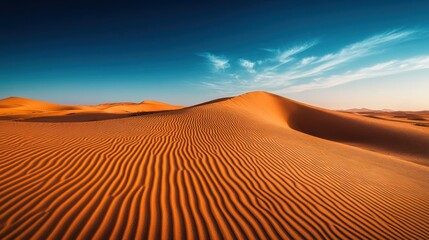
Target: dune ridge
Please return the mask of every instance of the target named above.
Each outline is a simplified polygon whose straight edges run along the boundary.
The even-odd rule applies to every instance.
[[[371,119],[319,109],[263,92],[256,92],[179,110],[105,121],[65,123],[0,121],[0,239],[241,239],[427,239],[429,226],[429,169],[425,164],[429,155],[421,146],[428,143],[428,133],[412,127],[406,127]],[[415,139],[408,150],[399,143]],[[314,125],[332,130],[318,130]],[[357,148],[343,143],[362,145]],[[375,135],[373,140],[368,138],[370,133]],[[364,133],[353,133],[357,128]]]

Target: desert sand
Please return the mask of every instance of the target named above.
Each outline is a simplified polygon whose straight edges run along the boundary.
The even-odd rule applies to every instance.
[[[428,127],[317,108],[264,92],[253,92],[238,96],[180,109],[164,104],[154,104],[162,108],[147,108],[134,104],[113,104],[94,106],[71,107],[37,102],[30,108],[27,100],[18,98],[0,101],[0,111],[5,120],[0,121],[0,239],[429,239],[429,134]],[[79,117],[69,122],[70,113],[86,115],[92,120],[96,116],[105,114],[130,114],[150,110],[171,110],[117,118],[118,115],[102,121],[87,121],[88,117]],[[32,119],[44,122],[27,122]]]

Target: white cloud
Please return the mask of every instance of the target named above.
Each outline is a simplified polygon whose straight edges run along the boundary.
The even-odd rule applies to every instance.
[[[295,55],[303,52],[317,44],[317,41],[308,42],[283,51],[276,49],[262,49],[272,54],[272,57],[257,60],[253,62],[242,58],[238,60],[239,66],[245,68],[248,72],[255,73],[250,76],[238,71],[231,70],[235,74],[233,78],[228,76],[213,83],[220,89],[227,88],[232,91],[240,92],[252,90],[262,90],[288,92],[296,92],[319,88],[325,88],[334,86],[356,80],[399,73],[405,71],[409,71],[427,68],[428,64],[428,56],[410,58],[403,60],[385,61],[381,63],[357,70],[351,65],[346,64],[387,50],[389,46],[413,39],[420,32],[409,30],[395,30],[375,35],[358,42],[348,45],[335,52],[331,52],[320,56],[315,55],[311,56],[305,56],[300,59]],[[222,70],[230,67],[228,59],[210,54],[206,54],[205,57],[214,65],[217,70]],[[256,73],[255,69],[256,63],[261,70]]]
[[[302,66],[307,65],[315,61],[317,58],[313,56],[309,57],[307,57],[302,59],[300,62],[300,63]]]
[[[340,50],[339,52],[327,54],[321,57],[318,62],[322,64],[315,68],[310,72],[311,74],[324,72],[346,62],[369,55],[374,53],[374,51],[381,47],[385,47],[390,44],[397,43],[401,41],[407,40],[410,36],[416,33],[415,31],[399,31],[396,30],[376,35],[359,42],[349,45]]]
[[[239,62],[240,66],[244,67],[248,72],[253,73],[256,71],[254,69],[255,63],[245,59],[239,59]]]
[[[271,53],[277,53],[278,54],[280,50],[278,49],[264,48],[262,48],[260,49]]]
[[[420,70],[429,68],[429,55],[423,56],[410,58],[403,60],[394,60],[377,64],[354,71],[350,71],[343,74],[329,76],[323,78],[319,78],[315,81],[303,84],[296,85],[285,89],[281,91],[285,93],[290,92],[300,92],[315,89],[327,88],[332,87],[354,81],[397,74],[408,71]]]
[[[279,49],[263,49],[263,50],[274,53],[277,55],[273,58],[262,60],[265,62],[274,62],[274,64],[269,66],[264,69],[264,71],[268,72],[269,71],[273,71],[286,64],[294,60],[293,56],[300,53],[305,51],[310,48],[314,46],[319,42],[316,41],[310,41],[312,42],[308,42],[301,45],[297,45],[291,48],[282,51]]]
[[[290,57],[297,54],[302,52],[312,47],[317,44],[317,41],[311,41],[313,42],[308,42],[304,44],[295,46],[291,48],[281,52],[279,54],[277,57],[277,60],[281,63],[290,61]]]
[[[404,31],[400,32],[396,30],[376,35],[359,42],[349,45],[334,53],[330,53],[323,56],[313,63],[311,68],[307,68],[300,71],[292,70],[286,71],[282,73],[278,73],[278,77],[279,81],[285,80],[289,80],[312,77],[319,76],[344,64],[345,63],[374,54],[387,45],[396,44],[407,39],[416,32],[414,31]]]
[[[207,59],[209,63],[213,66],[216,71],[224,70],[230,67],[229,60],[226,58],[222,56],[218,56],[210,53],[203,53],[198,55],[201,56]]]

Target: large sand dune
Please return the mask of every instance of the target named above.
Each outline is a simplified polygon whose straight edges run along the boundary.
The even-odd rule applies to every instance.
[[[85,122],[32,122],[0,121],[0,239],[257,239],[429,239],[429,133],[426,128],[316,108],[263,92],[256,92],[178,110],[110,120]]]

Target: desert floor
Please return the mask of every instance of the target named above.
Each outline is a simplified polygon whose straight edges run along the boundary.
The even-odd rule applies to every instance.
[[[16,98],[6,99],[0,104],[0,162],[0,239],[429,239],[429,135],[428,118],[404,115],[343,113],[317,108],[263,92],[254,92],[187,108],[153,102],[113,104],[94,106],[70,107]]]

